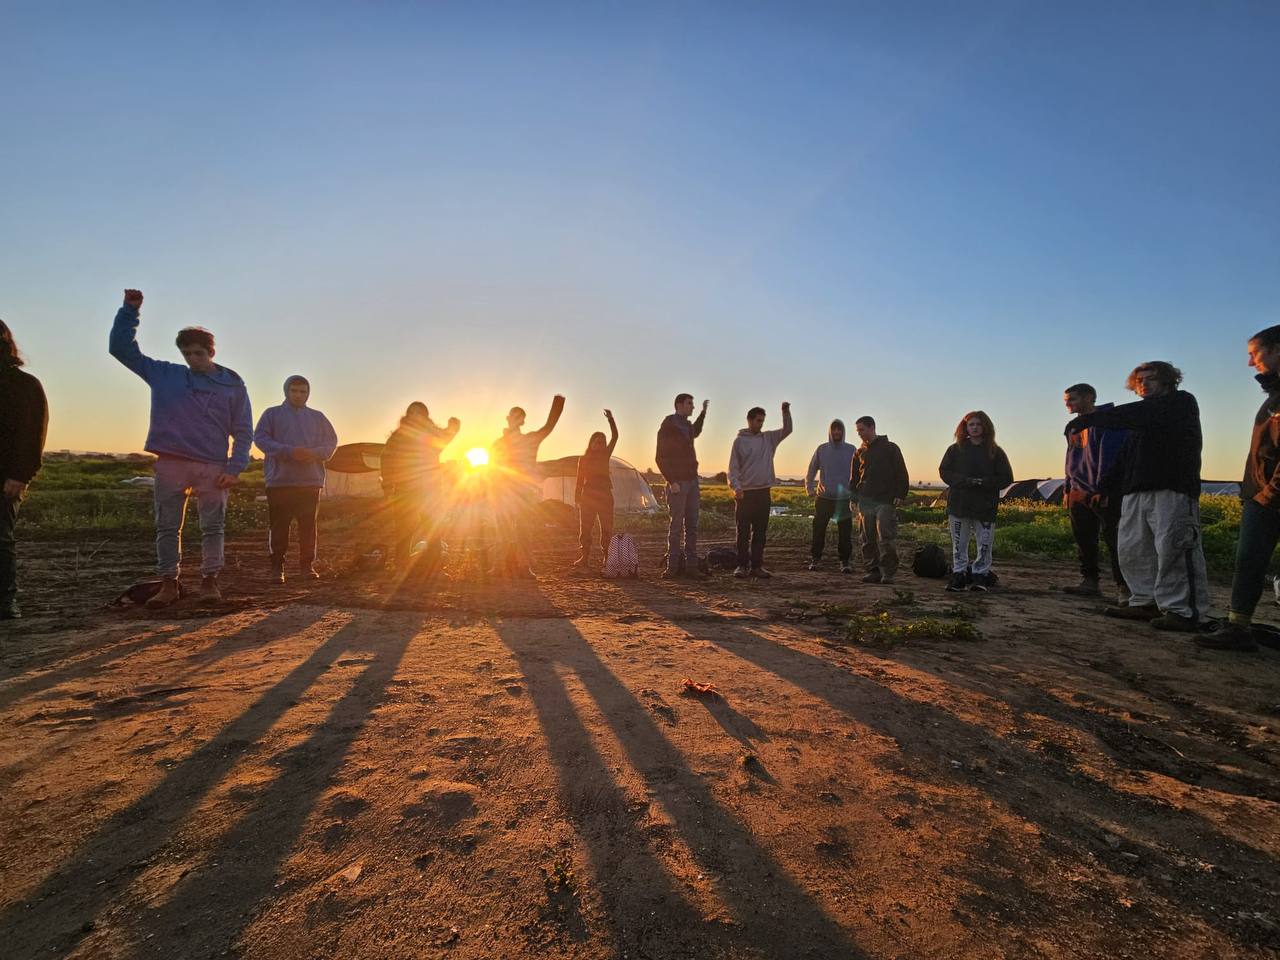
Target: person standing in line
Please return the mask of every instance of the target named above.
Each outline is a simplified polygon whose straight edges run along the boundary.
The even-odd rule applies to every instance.
[[[1123,496],[1117,542],[1122,572],[1131,593],[1128,603],[1105,608],[1108,616],[1147,621],[1159,631],[1199,632],[1209,620],[1209,601],[1205,560],[1201,540],[1199,505],[1202,434],[1198,404],[1194,395],[1179,389],[1183,373],[1166,361],[1149,361],[1132,370],[1126,384],[1141,400],[1075,417],[1065,428],[1068,436],[1090,427],[1127,429],[1133,433],[1124,455]]]
[[[1006,453],[995,443],[995,428],[989,416],[983,411],[972,411],[963,417],[955,430],[955,442],[946,451],[939,467],[940,478],[948,485],[948,521],[953,550],[952,574],[945,590],[960,593],[966,589],[985,592],[992,586],[993,547],[1000,491],[1013,483],[1013,473]],[[970,561],[969,544],[972,539],[977,543],[977,557]]]
[[[1247,346],[1250,367],[1257,371],[1255,378],[1266,396],[1254,419],[1250,446],[1241,487],[1242,506],[1228,620],[1224,629],[1196,637],[1197,644],[1208,649],[1252,651],[1258,647],[1252,632],[1253,616],[1265,588],[1267,569],[1280,537],[1280,324],[1260,331],[1249,340]]]
[[[47,402],[40,380],[21,369],[24,362],[8,325],[0,319],[0,481],[4,485],[0,497],[0,620],[18,620],[22,615],[17,600],[17,565],[15,529],[20,506],[27,488],[41,467],[48,422]]]
[[[1121,457],[1128,438],[1126,431],[1094,427],[1068,436],[1064,475],[1063,505],[1067,509],[1079,559],[1082,579],[1078,585],[1062,587],[1065,593],[1092,598],[1100,596],[1099,534],[1109,551],[1112,574],[1121,603],[1128,597],[1128,591],[1120,566],[1117,540],[1121,503],[1119,484]],[[1113,404],[1096,405],[1096,389],[1086,383],[1077,383],[1065,389],[1064,402],[1068,411],[1077,416],[1113,408]]]
[[[811,561],[807,568],[812,571],[820,569],[828,524],[834,519],[837,526],[839,562],[841,574],[849,574],[851,570],[853,512],[851,508],[850,475],[856,448],[845,440],[846,430],[842,420],[834,418],[829,427],[829,440],[816,448],[808,467],[805,484],[807,494],[815,497],[815,514],[813,520],[811,546]]]
[[[861,547],[866,572],[861,582],[892,584],[899,565],[897,546],[897,509],[908,498],[909,480],[906,464],[899,447],[885,436],[877,434],[875,420],[868,415],[856,420],[855,427],[862,441],[851,468],[850,486],[858,506]]]
[[[285,583],[284,565],[289,545],[290,527],[297,522],[299,543],[299,574],[304,579],[320,579],[314,567],[317,551],[317,522],[319,497],[325,482],[325,462],[332,457],[337,445],[337,436],[329,420],[323,413],[308,406],[310,382],[302,375],[292,375],[284,383],[285,403],[266,409],[255,428],[254,442],[265,455],[264,469],[269,523],[270,582]]]
[[[440,427],[432,420],[427,405],[415,401],[408,406],[397,427],[388,438],[381,457],[381,481],[388,504],[393,543],[392,552],[397,573],[403,578],[410,573],[411,548],[422,524],[438,520],[430,515],[438,507],[440,455],[457,434],[461,424],[457,418],[450,418],[446,427]],[[419,574],[428,577],[437,573],[441,555],[439,530],[433,526],[427,533],[427,546]]]
[[[727,479],[734,493],[737,534],[738,565],[734,572],[736,578],[756,577],[766,579],[772,576],[763,564],[771,502],[771,487],[777,483],[774,467],[774,456],[778,445],[792,433],[793,427],[789,401],[782,404],[783,428],[770,431],[763,431],[766,414],[763,408],[755,407],[747,412],[747,427],[739,432],[732,447]]]
[[[658,432],[655,463],[666,482],[666,495],[670,516],[667,550],[667,565],[662,574],[663,580],[683,576],[700,577],[697,549],[697,531],[700,507],[700,488],[695,442],[702,432],[709,402],[704,399],[699,416],[693,422],[689,419],[695,407],[692,394],[682,393],[675,397],[673,413],[664,418]]]
[[[579,531],[580,555],[574,564],[575,569],[587,567],[590,559],[592,535],[598,519],[599,525],[599,540],[604,558],[607,559],[609,542],[612,536],[614,507],[610,463],[619,436],[617,426],[611,411],[606,409],[604,413],[610,429],[610,436],[607,442],[604,433],[597,431],[591,435],[586,451],[579,457],[575,486],[575,499],[579,512]]]
[[[511,407],[503,434],[490,447],[500,471],[500,478],[495,492],[499,526],[506,541],[494,572],[501,575],[518,578],[537,579],[532,569],[531,534],[530,530],[541,495],[541,478],[537,459],[540,445],[554,429],[564,409],[565,397],[555,394],[546,423],[536,431],[523,432],[527,414],[522,407]]]
[[[186,364],[153,359],[142,354],[136,339],[143,297],[141,290],[127,289],[114,321],[109,340],[109,353],[148,384],[151,391],[150,426],[144,449],[156,455],[154,497],[156,525],[157,568],[162,580],[161,590],[146,603],[152,610],[164,607],[177,600],[181,558],[181,534],[191,493],[197,498],[201,536],[201,585],[197,598],[205,602],[220,601],[219,575],[224,566],[225,518],[229,492],[248,465],[253,436],[252,410],[245,383],[235,371],[215,363],[215,335],[199,326],[180,329],[175,342]]]

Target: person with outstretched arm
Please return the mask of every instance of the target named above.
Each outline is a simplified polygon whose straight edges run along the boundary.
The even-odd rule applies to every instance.
[[[326,416],[308,405],[311,390],[309,381],[301,375],[292,375],[284,383],[285,403],[268,408],[262,415],[255,430],[254,442],[266,457],[264,466],[269,524],[270,582],[285,583],[284,564],[288,550],[291,525],[297,522],[299,542],[299,574],[304,579],[320,579],[314,565],[317,553],[317,520],[320,494],[325,482],[325,462],[332,457],[337,445],[336,432]]]
[[[815,497],[815,514],[813,518],[809,570],[819,570],[824,552],[827,528],[832,520],[836,521],[838,540],[838,552],[841,574],[851,573],[853,515],[849,479],[856,448],[846,441],[846,430],[842,420],[835,419],[830,422],[828,441],[819,445],[815,450],[808,467],[805,480],[806,494]]]
[[[1122,573],[1131,593],[1127,603],[1105,608],[1108,616],[1147,621],[1157,630],[1198,633],[1210,620],[1206,568],[1202,545],[1199,508],[1202,432],[1198,404],[1194,395],[1180,389],[1183,373],[1167,361],[1151,361],[1138,365],[1129,375],[1126,385],[1142,399],[1075,417],[1065,428],[1068,436],[1092,427],[1129,430],[1133,434],[1125,450],[1118,546]]]
[[[506,542],[500,554],[494,574],[516,578],[537,579],[532,568],[531,531],[534,513],[541,496],[541,477],[536,460],[540,446],[554,429],[564,409],[565,397],[555,394],[546,422],[538,430],[525,432],[526,412],[522,407],[511,407],[503,434],[491,446],[495,463],[500,469],[495,495],[497,499],[498,520]]]
[[[764,408],[755,407],[747,412],[747,427],[739,432],[732,447],[727,478],[735,496],[738,564],[734,572],[736,578],[753,577],[767,579],[773,576],[763,565],[771,503],[771,489],[777,482],[774,466],[774,456],[778,445],[792,433],[793,427],[789,401],[782,404],[783,425],[779,430],[763,431],[766,415]]]
[[[451,417],[444,428],[435,423],[425,403],[416,401],[409,404],[396,429],[389,435],[380,460],[381,480],[388,507],[393,556],[397,574],[403,579],[411,573],[411,549],[420,529],[427,524],[426,550],[415,571],[420,578],[426,579],[438,574],[443,552],[439,525],[440,503],[440,455],[461,429],[461,421]]]
[[[25,362],[6,323],[0,320],[0,484],[0,620],[19,619],[16,536],[15,529],[21,503],[28,486],[41,467],[48,422],[48,406],[40,380],[21,369]]]
[[[1006,453],[995,443],[995,427],[990,417],[982,410],[967,412],[955,429],[955,441],[946,451],[939,467],[940,478],[948,485],[948,524],[953,548],[952,575],[945,589],[949,592],[988,591],[994,583],[992,572],[994,539],[1000,491],[1013,483],[1013,473]],[[969,544],[972,539],[977,545],[976,558],[970,559]]]
[[[178,599],[181,556],[181,532],[190,495],[196,496],[201,532],[201,585],[197,598],[206,602],[221,600],[219,575],[224,566],[224,527],[229,492],[248,465],[254,425],[249,397],[243,379],[234,371],[215,362],[215,335],[201,327],[187,327],[178,332],[175,343],[183,358],[183,364],[147,357],[136,342],[144,294],[138,289],[126,289],[110,333],[109,353],[148,384],[151,394],[150,426],[144,449],[156,455],[154,496],[156,524],[157,569],[163,581],[160,590],[146,605],[156,610]]]
[[[655,462],[666,483],[666,495],[670,518],[667,549],[667,564],[661,578],[670,579],[683,576],[700,577],[697,549],[697,532],[700,508],[700,487],[695,442],[703,430],[709,401],[704,399],[697,420],[689,420],[695,406],[692,394],[682,393],[675,397],[673,413],[664,418],[658,431]]]
[[[590,562],[592,536],[598,520],[600,547],[607,561],[609,542],[612,537],[614,505],[610,465],[619,435],[616,423],[611,410],[605,409],[604,414],[610,429],[610,436],[607,441],[603,432],[597,431],[590,436],[586,451],[579,457],[575,485],[575,500],[579,513],[579,534],[580,554],[574,564],[574,568],[586,568]]]

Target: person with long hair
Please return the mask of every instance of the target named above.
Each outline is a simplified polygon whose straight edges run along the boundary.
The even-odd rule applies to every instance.
[[[440,455],[457,434],[462,423],[456,418],[450,418],[444,428],[432,421],[427,405],[415,401],[408,406],[397,427],[388,438],[381,457],[381,481],[387,501],[390,526],[392,531],[392,553],[398,574],[403,577],[409,575],[412,544],[423,524],[438,524],[439,517],[431,517],[439,505]],[[426,577],[438,572],[441,554],[439,528],[433,525],[427,532],[427,547],[417,574]]]
[[[8,325],[0,319],[0,480],[4,484],[0,496],[0,620],[12,620],[22,616],[17,601],[17,563],[15,529],[19,508],[27,487],[41,467],[48,420],[47,400],[39,380],[21,369],[24,361]]]
[[[579,457],[575,486],[575,499],[579,512],[579,534],[580,554],[574,565],[575,569],[589,566],[592,536],[598,520],[599,528],[599,541],[606,560],[609,542],[612,536],[614,504],[610,471],[610,461],[618,440],[618,430],[612,412],[605,408],[604,413],[610,429],[610,438],[606,440],[604,433],[596,430],[590,437],[586,451]]]
[[[993,547],[1000,491],[1013,482],[1013,472],[1005,452],[996,444],[994,423],[983,410],[967,412],[955,429],[955,441],[945,452],[939,468],[940,477],[948,487],[948,521],[953,550],[952,571],[946,590],[954,593],[966,590],[987,591],[992,584]],[[969,543],[976,540],[976,558],[970,559]]]

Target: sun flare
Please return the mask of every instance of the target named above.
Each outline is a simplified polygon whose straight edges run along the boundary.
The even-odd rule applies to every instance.
[[[464,457],[472,469],[486,467],[489,463],[489,454],[487,450],[483,448],[478,447],[468,450]]]

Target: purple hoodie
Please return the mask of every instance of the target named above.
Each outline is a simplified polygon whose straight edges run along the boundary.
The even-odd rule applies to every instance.
[[[294,375],[284,382],[286,400],[283,404],[268,408],[261,416],[254,435],[254,442],[265,455],[265,478],[267,487],[323,487],[325,482],[324,462],[332,457],[337,445],[336,432],[324,414],[307,406],[295,407],[287,400],[289,384],[300,381],[306,383],[306,378]],[[295,447],[305,448],[318,457],[316,461],[297,461],[290,456]]]

